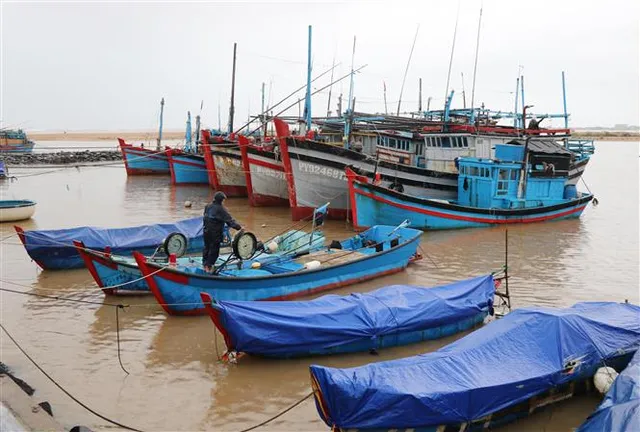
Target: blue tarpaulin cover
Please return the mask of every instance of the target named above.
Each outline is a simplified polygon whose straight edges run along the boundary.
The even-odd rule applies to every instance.
[[[380,428],[423,427],[446,424],[457,424],[480,418],[526,400],[554,386],[560,385],[585,373],[594,373],[601,360],[636,351],[640,344],[640,307],[629,304],[607,303],[579,303],[570,308],[563,309],[532,307],[515,310],[504,317],[437,351],[403,359],[377,363],[355,368],[341,369],[311,365],[311,374],[320,391],[316,396],[320,415],[328,425],[344,428]]]
[[[576,432],[598,432],[605,431],[628,432],[635,432],[640,430],[640,351],[638,351],[632,359],[627,367],[616,379],[600,405],[597,409],[588,419]]]
[[[366,340],[373,339],[378,336],[408,332],[436,327],[458,321],[487,311],[494,295],[494,278],[490,275],[478,277],[434,288],[400,285],[388,286],[369,293],[357,293],[346,296],[328,295],[309,301],[281,301],[269,302],[247,301],[219,301],[216,307],[221,311],[222,323],[230,337],[233,345],[230,349],[254,354],[287,356],[321,350]]]
[[[103,250],[107,245],[111,248],[113,253],[130,255],[134,250],[142,250],[157,247],[170,233],[179,232],[185,235],[189,241],[189,250],[202,248],[202,217],[196,217],[175,222],[122,228],[78,227],[74,228],[51,230],[33,230],[24,232],[25,247],[31,258],[37,261],[45,268],[71,268],[82,266],[82,260],[73,246],[73,241],[82,241],[87,248],[92,249]]]

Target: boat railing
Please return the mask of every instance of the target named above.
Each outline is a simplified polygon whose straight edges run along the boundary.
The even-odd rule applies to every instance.
[[[578,154],[581,156],[592,155],[595,151],[594,140],[588,140],[574,139],[572,140],[568,140],[566,145],[567,149],[574,153]]]

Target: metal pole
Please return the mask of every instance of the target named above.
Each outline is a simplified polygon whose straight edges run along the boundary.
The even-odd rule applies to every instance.
[[[514,116],[514,128],[517,132],[518,126],[518,110],[519,82],[520,78],[518,77],[516,81],[515,99]]]
[[[385,115],[388,115],[387,101],[386,90],[386,84],[384,80],[383,81],[383,91],[384,101],[385,111]]]
[[[463,105],[463,109],[466,109],[466,99],[464,83],[464,73],[462,72],[461,71],[462,89]]]
[[[398,103],[397,111],[396,115],[399,116],[400,112],[402,96],[405,83],[412,56],[417,38],[419,29],[420,26],[418,24],[416,31],[413,42],[410,52],[409,58],[406,66],[404,75],[401,87],[400,92]]]
[[[475,124],[475,114],[474,110],[475,106],[474,104],[475,100],[475,89],[477,69],[478,57],[480,37],[481,23],[483,6],[482,8],[482,1],[480,10],[478,27],[475,56],[473,77],[472,82],[472,86],[471,105],[470,107],[472,111],[472,124]]]
[[[265,114],[265,84],[263,81],[262,85],[261,94],[261,117],[263,128],[263,136],[266,137],[267,135],[267,126]]]
[[[565,74],[563,70],[562,73],[562,85],[563,99],[564,115],[564,119],[565,129],[568,129],[568,117],[567,108],[566,95],[565,78]],[[565,138],[565,147],[568,148],[568,140],[569,139]]]
[[[157,151],[160,151],[161,147],[162,136],[163,124],[163,115],[164,103],[164,98],[162,98],[161,101],[161,110],[160,115],[159,130],[159,134],[157,142]]]
[[[327,117],[330,117],[331,111],[331,99],[332,87],[333,86],[329,87],[328,101],[327,110]],[[335,54],[333,60],[332,64],[331,77],[330,82],[333,82],[333,76],[335,65]]]
[[[455,47],[458,23],[460,8],[460,1],[458,1],[458,5],[455,25],[454,30],[452,46],[448,71],[447,78],[445,93],[445,106],[447,102],[449,91],[450,77]],[[446,106],[445,109],[446,111]]]
[[[311,76],[312,68],[311,61],[312,31],[312,27],[310,24],[308,27],[308,60],[307,67],[308,65],[307,76],[307,86],[305,100],[305,118],[307,132],[311,130]]]
[[[419,78],[419,93],[418,108],[418,112],[421,113],[422,111],[422,80],[423,79]]]
[[[237,43],[234,43],[233,56],[232,79],[231,96],[229,113],[229,117],[228,130],[230,135],[233,131],[234,111],[235,109],[234,104],[235,86],[236,64],[236,57]]]
[[[525,106],[525,98],[524,81],[524,77],[525,76],[521,75],[520,79],[521,99],[521,103],[524,108]],[[520,120],[522,121],[521,127],[523,130],[526,129],[526,120],[524,117]]]
[[[354,74],[354,62],[356,43],[356,36],[354,36],[352,55],[351,72],[349,94],[347,101],[347,105],[348,103],[345,119],[344,133],[343,140],[343,144],[344,148],[348,148],[349,143],[348,143],[351,132],[351,128],[350,119],[352,116],[350,104],[353,96]]]

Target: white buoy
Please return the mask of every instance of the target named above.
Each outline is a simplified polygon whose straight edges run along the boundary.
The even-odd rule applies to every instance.
[[[272,242],[268,243],[267,247],[269,251],[269,252],[273,253],[277,251],[278,249],[278,243],[274,241],[270,241]]]
[[[314,260],[315,261],[310,261],[305,264],[305,269],[310,270],[316,269],[320,267],[321,265],[320,261]]]
[[[186,202],[185,200],[184,206],[185,208],[189,208],[192,207],[192,202],[188,200]]]
[[[594,380],[594,384],[598,391],[602,394],[607,393],[618,375],[614,368],[608,367],[600,367],[596,372],[593,379]]]

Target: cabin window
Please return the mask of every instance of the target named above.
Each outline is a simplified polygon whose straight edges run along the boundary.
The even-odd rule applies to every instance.
[[[424,152],[424,143],[420,142],[415,145],[415,154],[418,155],[422,155]]]
[[[498,178],[497,187],[497,195],[507,195],[510,178],[510,174],[511,175],[509,171],[514,171],[512,170],[504,169],[500,169]]]
[[[517,179],[517,174],[518,174],[516,170],[510,170],[510,178],[513,182],[514,181]]]
[[[468,147],[468,144],[467,137],[462,137],[463,145],[463,147]]]
[[[473,166],[471,167],[470,168],[470,175],[473,176],[478,176],[478,168],[474,166]]]
[[[446,136],[441,138],[442,142],[442,147],[445,148],[445,147],[450,149],[451,145],[450,137]]]

